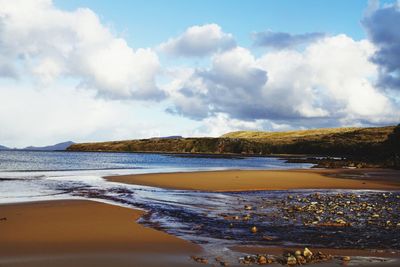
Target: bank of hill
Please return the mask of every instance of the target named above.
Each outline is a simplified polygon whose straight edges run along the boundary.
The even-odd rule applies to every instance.
[[[400,126],[358,128],[333,128],[278,132],[242,131],[228,133],[216,138],[208,138],[204,137],[196,138],[156,138],[106,142],[72,144],[67,150],[72,151],[96,151],[119,152],[142,152],[175,153],[231,154],[254,155],[293,154],[319,155],[333,157],[345,157],[349,159],[367,162],[382,162],[386,165],[398,166],[400,150]]]

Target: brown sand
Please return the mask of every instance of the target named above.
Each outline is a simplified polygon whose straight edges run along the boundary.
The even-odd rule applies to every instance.
[[[307,189],[372,189],[389,190],[400,189],[400,171],[390,170],[368,169],[364,170],[328,169],[319,170],[315,169],[313,170],[243,170],[213,171],[172,173],[129,175],[104,177],[109,181],[166,188],[193,190],[216,191],[266,190]]]
[[[0,205],[0,218],[7,218],[0,221],[0,266],[130,266],[185,266],[192,263],[188,260],[190,255],[201,252],[201,248],[196,245],[159,231],[139,225],[136,221],[145,212],[91,201],[67,200],[69,201],[55,201]]]

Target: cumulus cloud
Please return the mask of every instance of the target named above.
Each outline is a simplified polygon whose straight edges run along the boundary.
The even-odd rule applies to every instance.
[[[189,70],[182,74],[173,81],[168,91],[176,106],[168,110],[196,119],[202,119],[217,112],[231,113],[238,117],[249,115],[257,111],[263,104],[258,101],[254,102],[257,98],[261,99],[262,87],[268,79],[266,71],[257,67],[255,58],[246,48],[238,47],[216,55],[212,58],[212,65],[210,69],[203,69]]]
[[[0,144],[12,147],[25,147],[31,145],[47,145],[70,140],[77,142],[85,142],[119,140],[126,140],[136,138],[148,138],[154,136],[179,135],[199,126],[184,118],[176,118],[163,112],[162,108],[158,108],[153,105],[146,105],[144,101],[126,100],[113,100],[95,97],[97,91],[89,90],[81,90],[65,85],[57,85],[50,87],[35,88],[28,83],[10,81],[6,82],[0,80]],[[175,121],[177,125],[171,126],[171,121]]]
[[[400,90],[400,33],[399,29],[400,21],[400,2],[385,5],[381,7],[379,6],[379,2],[376,1],[371,3],[362,22],[371,40],[377,48],[376,52],[372,57],[372,61],[378,65],[380,70],[379,84],[384,88]]]
[[[41,83],[47,84],[64,77],[77,79],[80,86],[95,89],[101,94],[115,98],[121,98],[132,97],[146,99],[161,99],[165,94],[156,86],[156,75],[159,71],[160,66],[157,55],[151,49],[139,49],[135,50],[128,45],[125,40],[114,35],[109,28],[103,25],[96,14],[89,9],[81,8],[74,11],[63,11],[55,7],[51,0],[18,0],[12,1],[0,0],[0,60],[8,64],[0,63],[0,76],[17,77],[26,77],[30,74]]]
[[[326,35],[323,33],[317,33],[293,34],[282,32],[265,31],[263,32],[257,32],[253,34],[253,38],[256,46],[269,47],[277,49],[282,49],[291,48],[308,43],[313,42],[324,37]]]
[[[193,118],[202,119],[220,114],[225,114],[230,118],[244,121],[271,120],[277,123],[308,127],[363,124],[382,124],[395,122],[400,113],[394,102],[382,92],[374,87],[374,78],[377,74],[377,68],[369,59],[375,52],[374,46],[366,40],[356,41],[345,35],[339,35],[323,38],[308,45],[303,51],[290,50],[269,51],[257,59],[248,49],[240,47],[214,55],[211,67],[207,69],[188,69],[184,74],[176,75],[168,90],[171,97],[175,104],[172,110],[179,114]]]
[[[205,119],[201,122],[201,126],[196,128],[191,132],[187,135],[194,136],[211,136],[216,137],[220,136],[229,132],[246,130],[253,131],[261,130],[262,129],[272,131],[282,131],[294,129],[290,125],[284,124],[275,123],[271,121],[267,120],[260,120],[248,121],[236,119],[232,119],[229,115],[222,113],[218,113],[214,115]]]
[[[219,51],[226,50],[236,46],[235,41],[232,35],[228,33],[223,32],[220,26],[216,24],[207,24],[205,25],[197,26],[193,26],[189,28],[183,33],[178,37],[169,39],[167,42],[163,43],[159,46],[160,51],[162,51],[168,54],[176,56],[184,56],[188,57],[193,56],[203,56]]]

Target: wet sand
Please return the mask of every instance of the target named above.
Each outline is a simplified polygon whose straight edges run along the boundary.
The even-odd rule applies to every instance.
[[[212,171],[150,174],[133,175],[113,176],[105,177],[106,180],[116,182],[149,186],[176,189],[192,190],[219,191],[272,190],[305,189],[367,189],[390,190],[396,190],[400,189],[400,171],[392,170],[368,169],[353,170],[345,169],[315,169],[311,170],[240,170]]]
[[[188,257],[202,251],[199,246],[159,231],[142,226],[136,222],[145,212],[96,202],[76,200],[66,200],[64,201],[53,201],[0,205],[0,266],[154,266],[185,266],[193,264]]]

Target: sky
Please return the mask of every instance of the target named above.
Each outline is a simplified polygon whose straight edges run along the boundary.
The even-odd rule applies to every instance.
[[[387,1],[337,0],[333,1],[295,0],[268,1],[264,0],[200,0],[186,1],[180,0],[116,1],[96,0],[0,0],[0,145],[11,147],[22,147],[30,145],[46,145],[69,140],[80,142],[133,139],[173,135],[192,136],[218,136],[230,131],[243,130],[276,131],[325,127],[394,125],[400,121],[400,1]]]

